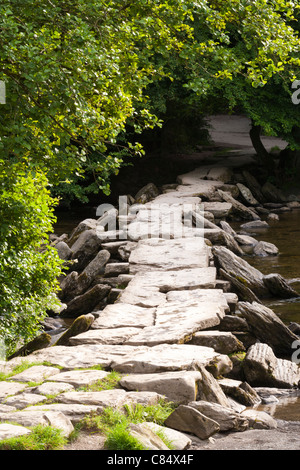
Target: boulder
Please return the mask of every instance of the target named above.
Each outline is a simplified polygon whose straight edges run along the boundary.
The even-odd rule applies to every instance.
[[[272,295],[276,297],[283,298],[288,298],[299,297],[299,295],[286,281],[280,274],[274,273],[272,273],[268,275],[265,275],[263,279],[264,283]]]
[[[95,319],[95,317],[91,314],[85,314],[87,315],[82,315],[76,318],[72,324],[70,328],[67,329],[60,337],[56,342],[55,344],[58,345],[68,345],[69,343],[69,339],[74,336],[76,336],[88,330],[92,324]]]
[[[78,316],[87,314],[93,311],[100,303],[100,301],[107,297],[111,289],[110,285],[101,284],[97,284],[82,295],[77,296],[73,299],[67,304],[67,308],[61,313],[61,317],[68,318],[74,318]]]
[[[248,409],[241,412],[241,416],[246,418],[249,422],[249,427],[255,429],[276,429],[277,427],[277,423],[275,419],[271,417],[268,413],[261,411],[260,411],[253,409]]]
[[[243,171],[242,173],[245,180],[246,184],[252,193],[255,198],[261,203],[263,203],[265,199],[261,190],[261,186],[253,175],[247,171]]]
[[[50,345],[51,341],[51,336],[47,333],[41,333],[41,334],[23,346],[14,353],[7,358],[10,359],[20,356],[22,357],[27,356],[33,352],[47,347]]]
[[[220,431],[220,427],[217,422],[207,417],[196,409],[190,406],[186,405],[181,405],[173,411],[166,420],[164,424],[168,427],[181,431],[196,435],[199,438],[203,440],[207,439],[211,436]]]
[[[233,213],[242,219],[251,220],[259,220],[260,218],[253,210],[247,207],[246,206],[235,199],[227,192],[218,189],[218,193],[224,201],[229,203],[232,204],[232,213]]]
[[[204,415],[211,419],[219,424],[220,428],[220,432],[237,431],[242,431],[246,430],[249,426],[249,422],[246,416],[243,416],[239,413],[235,411],[230,407],[225,407],[219,404],[215,403],[211,403],[207,401],[197,401],[191,402],[187,405],[196,409]]]
[[[218,381],[220,386],[224,392],[224,393],[243,405],[248,406],[254,406],[260,404],[261,400],[255,389],[251,387],[250,383],[240,381],[235,379],[223,378]]]
[[[70,260],[76,260],[76,270],[79,271],[83,270],[87,265],[96,255],[101,245],[101,240],[97,234],[96,230],[92,229],[84,231],[80,234],[75,243],[71,245],[72,255]]]
[[[290,388],[297,387],[300,379],[299,368],[297,364],[291,361],[283,359],[278,359],[275,355],[271,347],[264,343],[256,343],[249,348],[243,363],[243,367],[246,378],[249,383],[256,387],[262,386],[267,387]]]
[[[217,265],[234,278],[252,291],[255,295],[260,296],[266,296],[268,290],[265,285],[263,281],[264,276],[260,271],[253,267],[244,259],[236,255],[231,251],[225,247],[221,246],[214,246],[212,249],[212,253],[217,263]]]
[[[242,315],[246,320],[253,334],[260,341],[269,345],[273,349],[274,353],[280,356],[291,356],[293,352],[292,343],[299,338],[293,333],[270,308],[267,307],[256,302],[251,303],[247,302],[239,302],[239,309]]]
[[[241,229],[248,231],[256,231],[260,230],[267,229],[269,228],[269,224],[265,221],[259,220],[255,220],[257,221],[253,221],[245,223],[240,226]]]
[[[244,351],[245,349],[244,345],[230,332],[212,331],[207,330],[205,331],[200,331],[195,333],[190,343],[202,346],[212,347],[216,352],[229,355],[237,351]]]
[[[268,242],[263,241],[259,241],[254,247],[253,252],[254,255],[263,257],[270,256],[274,256],[278,255],[279,251],[277,247],[273,244]]]
[[[120,385],[127,390],[153,391],[165,396],[168,400],[176,403],[185,404],[196,399],[197,395],[198,383],[201,379],[201,373],[198,371],[176,371],[174,372],[169,372],[150,374],[136,374],[127,375],[120,380]]]
[[[189,448],[192,444],[192,440],[185,434],[165,426],[161,426],[155,423],[151,422],[144,422],[144,426],[151,429],[154,432],[164,436],[167,438],[168,442],[170,442],[172,450],[184,450]]]
[[[245,185],[241,183],[237,183],[237,188],[238,186],[241,195],[245,203],[251,206],[255,206],[260,204],[259,203],[255,198],[249,188],[245,186]]]
[[[198,387],[197,400],[202,400],[210,402],[219,404],[226,407],[229,407],[228,399],[221,387],[219,383],[215,378],[212,373],[209,372],[204,366],[200,366],[199,368],[201,375],[201,381],[198,382]]]
[[[159,436],[145,423],[138,423],[136,424],[130,423],[128,427],[128,431],[131,436],[137,439],[142,446],[144,450],[158,451],[169,450],[167,446]]]
[[[58,253],[59,257],[63,260],[68,260],[71,258],[72,254],[72,252],[67,243],[63,241],[61,241],[54,245]]]
[[[251,289],[248,288],[244,283],[227,272],[223,269],[219,269],[220,276],[225,280],[229,281],[230,285],[234,292],[236,292],[240,300],[252,302],[255,301],[259,304],[261,302]]]
[[[281,202],[285,202],[286,200],[285,196],[284,195],[281,190],[280,190],[270,182],[266,182],[262,187],[261,190],[265,199],[269,202],[273,202],[276,203]]]
[[[150,183],[145,186],[141,188],[135,196],[134,198],[136,203],[140,204],[144,204],[148,202],[157,197],[160,193],[157,187],[152,183]]]

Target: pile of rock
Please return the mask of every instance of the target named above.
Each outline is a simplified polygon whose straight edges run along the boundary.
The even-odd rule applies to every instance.
[[[162,399],[174,402],[177,406],[166,421],[164,427],[177,449],[190,447],[192,435],[204,440],[220,432],[240,432],[250,428],[268,429],[276,427],[276,420],[256,408],[258,404],[279,396],[278,389],[287,393],[296,393],[300,377],[298,366],[291,358],[299,337],[281,321],[274,312],[262,304],[263,298],[276,295],[280,297],[299,296],[277,273],[266,276],[249,264],[243,256],[245,246],[251,246],[255,256],[277,256],[278,250],[270,244],[257,242],[253,236],[234,232],[227,221],[238,218],[244,222],[243,231],[268,229],[269,225],[259,216],[287,206],[275,199],[274,190],[269,184],[261,188],[249,173],[243,172],[243,181],[236,182],[232,169],[217,166],[199,168],[178,178],[177,184],[164,186],[160,191],[151,183],[134,198],[127,197],[126,214],[111,207],[97,219],[86,219],[70,234],[55,238],[52,242],[70,269],[62,279],[59,297],[64,305],[60,317],[75,319],[68,331],[54,330],[46,347],[27,348],[26,362],[48,363],[52,366],[35,366],[0,383],[0,422],[0,439],[6,438],[13,428],[6,423],[21,423],[25,432],[36,423],[51,424],[62,429],[69,435],[75,423],[90,412],[101,413],[107,405],[123,410],[125,404],[144,403],[155,404]],[[83,393],[79,388],[105,378],[112,369],[122,375],[116,390]],[[152,434],[157,428],[153,422],[139,426],[132,426],[131,432],[146,440],[148,448],[165,449],[164,445]],[[8,373],[23,357],[14,357],[2,364],[2,369]],[[50,401],[46,399],[49,394],[56,396]],[[103,370],[93,370],[94,366],[101,366]]]

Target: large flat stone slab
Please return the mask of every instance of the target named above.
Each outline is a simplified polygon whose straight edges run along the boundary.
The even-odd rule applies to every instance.
[[[19,423],[25,426],[34,426],[38,424],[45,424],[49,425],[48,412],[53,412],[62,414],[75,424],[83,419],[88,414],[93,412],[98,414],[102,412],[103,408],[96,405],[87,405],[75,403],[70,404],[57,403],[53,404],[49,404],[30,406],[22,411],[9,413],[0,413],[0,421],[7,421]]]
[[[225,312],[229,311],[228,297],[222,289],[211,289],[206,289],[181,290],[171,291],[166,294],[166,298],[167,302],[185,302],[190,300],[195,299],[199,302],[207,303],[215,303],[222,308]]]
[[[58,368],[40,365],[41,366],[33,366],[20,373],[13,376],[10,378],[14,381],[21,382],[40,382],[51,376],[58,374],[60,372]]]
[[[145,308],[135,305],[123,303],[115,303],[106,306],[102,312],[100,312],[100,316],[95,320],[91,326],[91,329],[123,328],[128,327],[142,328],[154,325],[155,308]]]
[[[11,423],[1,423],[0,426],[0,441],[8,439],[17,437],[31,433],[31,430],[22,426],[10,424]]]
[[[213,349],[199,346],[185,345],[173,345],[163,344],[151,347],[146,347],[126,356],[116,358],[111,364],[111,368],[121,373],[153,373],[183,370],[197,370],[202,365],[206,366],[212,361],[217,362],[220,357]]]
[[[88,370],[78,370],[72,371],[62,372],[56,375],[50,379],[52,382],[67,383],[73,386],[77,387],[89,385],[97,382],[105,378],[108,374],[108,372],[99,370],[92,370],[94,369]]]
[[[26,362],[42,362],[46,361],[59,366],[67,370],[71,370],[81,368],[89,368],[95,366],[101,366],[104,368],[110,368],[112,362],[125,356],[130,355],[137,351],[141,352],[147,349],[146,347],[137,347],[121,345],[122,346],[100,345],[93,344],[91,345],[83,345],[70,347],[66,346],[52,346],[52,347],[37,351],[26,357]],[[15,361],[13,358],[10,362]],[[20,363],[19,359],[16,363]]]
[[[83,344],[97,344],[116,345],[120,345],[125,343],[129,341],[132,336],[136,336],[140,332],[141,328],[127,327],[120,328],[114,328],[91,330],[86,332],[70,338],[69,343],[71,346]]]
[[[189,341],[194,333],[200,330],[218,325],[221,319],[225,314],[222,306],[217,303],[202,302],[198,302],[197,299],[193,299],[183,302],[168,302],[156,308],[156,318],[155,325],[145,328],[127,340],[125,344],[136,345],[143,345],[154,346],[160,344],[180,344]]]
[[[129,258],[130,266],[130,272],[135,273],[144,268],[164,271],[185,268],[191,268],[208,267],[209,255],[208,248],[203,238],[193,237],[195,238],[187,238],[171,240],[153,239],[143,240],[139,242],[137,247],[132,251]]]

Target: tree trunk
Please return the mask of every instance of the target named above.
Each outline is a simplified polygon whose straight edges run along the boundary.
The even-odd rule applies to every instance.
[[[255,125],[252,122],[252,127],[250,131],[250,137],[254,148],[257,153],[258,156],[261,163],[269,169],[273,169],[274,167],[274,162],[272,157],[266,149],[263,144],[260,137],[261,135],[261,126]]]

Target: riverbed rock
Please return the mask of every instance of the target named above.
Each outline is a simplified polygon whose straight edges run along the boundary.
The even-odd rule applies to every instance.
[[[272,274],[265,275],[263,279],[264,283],[272,295],[276,297],[283,298],[290,298],[299,297],[299,295],[287,282],[280,274],[274,273],[270,273]]]
[[[249,422],[249,427],[253,428],[254,429],[276,429],[277,427],[277,423],[275,419],[271,417],[268,413],[261,411],[253,409],[248,409],[241,412],[241,416],[246,418]]]
[[[112,288],[108,285],[102,284],[98,284],[93,287],[81,295],[79,295],[74,298],[67,304],[67,308],[61,313],[61,317],[70,318],[76,318],[77,316],[84,315],[90,313],[100,304],[101,300],[105,299],[109,293]]]
[[[235,199],[227,192],[223,191],[219,189],[218,193],[224,201],[229,203],[232,204],[232,212],[236,215],[242,219],[251,220],[257,220],[261,218],[251,209]]]
[[[240,282],[241,282],[258,296],[266,296],[268,290],[265,285],[263,281],[264,276],[260,271],[253,267],[244,259],[236,255],[225,247],[219,246],[215,246],[212,248],[212,252],[219,266],[230,275],[235,278]]]
[[[79,335],[84,332],[88,330],[91,326],[95,319],[95,317],[91,314],[85,314],[87,315],[82,315],[76,318],[72,324],[71,327],[66,330],[59,338],[56,342],[55,344],[58,345],[68,345],[71,337]]]
[[[217,403],[223,406],[228,407],[230,406],[227,397],[221,387],[218,380],[214,377],[212,373],[209,372],[205,366],[200,365],[199,370],[201,374],[201,380],[197,383],[198,387],[197,400],[202,400],[214,403]]]
[[[69,343],[72,346],[88,344],[104,344],[108,345],[123,344],[139,344],[131,340],[132,337],[138,336],[141,328],[129,327],[122,327],[120,328],[96,329],[85,332],[78,335],[74,337],[70,338]]]
[[[196,409],[190,406],[186,405],[181,405],[173,411],[166,420],[164,424],[168,427],[181,431],[193,434],[202,440],[207,439],[214,434],[220,431],[220,427],[217,422],[207,417]]]
[[[248,406],[254,406],[260,404],[261,400],[259,396],[255,390],[248,382],[227,378],[221,378],[218,382],[224,393],[243,405]]]
[[[263,257],[270,256],[277,256],[279,253],[279,249],[274,244],[267,242],[263,241],[259,241],[254,247],[253,252],[254,255]]]
[[[71,247],[72,253],[71,260],[76,260],[76,270],[79,271],[83,270],[87,265],[96,255],[101,245],[101,240],[97,234],[96,230],[92,229],[91,230],[87,230],[81,233],[75,242]]]
[[[120,380],[120,385],[127,390],[149,391],[153,391],[165,396],[170,401],[177,403],[184,403],[186,404],[191,401],[196,400],[197,394],[197,384],[201,378],[201,373],[198,371],[177,371],[173,372],[170,372],[150,374],[133,374],[127,375]]]
[[[145,186],[141,188],[135,196],[134,198],[136,203],[145,204],[145,203],[150,201],[159,195],[160,193],[158,189],[155,184],[151,183],[150,183]]]
[[[131,422],[128,427],[128,431],[130,435],[138,440],[145,450],[157,451],[170,450],[167,446],[163,441],[148,425],[148,423],[139,423],[135,424]]]
[[[121,328],[128,327],[143,328],[154,325],[155,317],[155,308],[145,308],[130,304],[122,303],[114,303],[106,306],[97,319],[91,324],[91,329],[114,328]]]
[[[272,202],[276,203],[280,202],[284,202],[287,200],[286,199],[282,191],[280,190],[270,182],[266,182],[261,188],[263,195],[268,202]]]
[[[259,204],[259,202],[257,201],[248,187],[241,183],[237,183],[237,188],[238,186],[241,195],[245,203],[246,203],[251,206],[255,206]]]
[[[220,428],[220,432],[235,431],[242,431],[246,430],[249,426],[249,421],[246,416],[243,416],[229,407],[225,407],[219,404],[201,400],[202,401],[194,401],[189,403],[188,405],[196,409],[204,415],[211,419],[219,424]]]
[[[192,441],[189,436],[176,430],[169,428],[165,426],[161,426],[155,423],[151,422],[145,422],[144,425],[149,428],[156,433],[163,434],[168,440],[171,444],[173,450],[183,450],[187,449],[192,445]]]
[[[255,198],[261,203],[265,202],[265,198],[261,190],[261,186],[255,177],[249,172],[245,170],[242,173],[245,180],[246,185],[248,186],[252,193]]]
[[[70,259],[72,255],[72,251],[67,243],[63,241],[61,241],[54,245],[58,253],[58,255],[61,259],[66,261]]]
[[[270,308],[255,302],[251,303],[247,302],[239,302],[239,310],[244,318],[245,318],[254,336],[260,341],[269,345],[277,356],[291,356],[293,352],[292,345],[293,342],[298,339],[298,336],[293,333]]]
[[[239,299],[240,300],[252,302],[255,301],[260,304],[260,302],[259,298],[255,295],[253,291],[246,286],[245,283],[235,277],[223,269],[221,267],[219,270],[220,277],[221,276],[223,280],[224,278],[224,282],[228,281],[232,290],[238,295]]]
[[[300,376],[298,365],[291,361],[284,359],[278,359],[275,355],[271,347],[264,343],[256,343],[249,348],[243,363],[243,367],[245,375],[249,383],[256,387],[263,386],[270,387],[287,388],[298,387]]]
[[[213,331],[205,330],[207,331],[199,331],[194,334],[190,344],[194,344],[213,348],[217,352],[224,354],[231,354],[237,351],[244,351],[245,347],[231,332]]]

